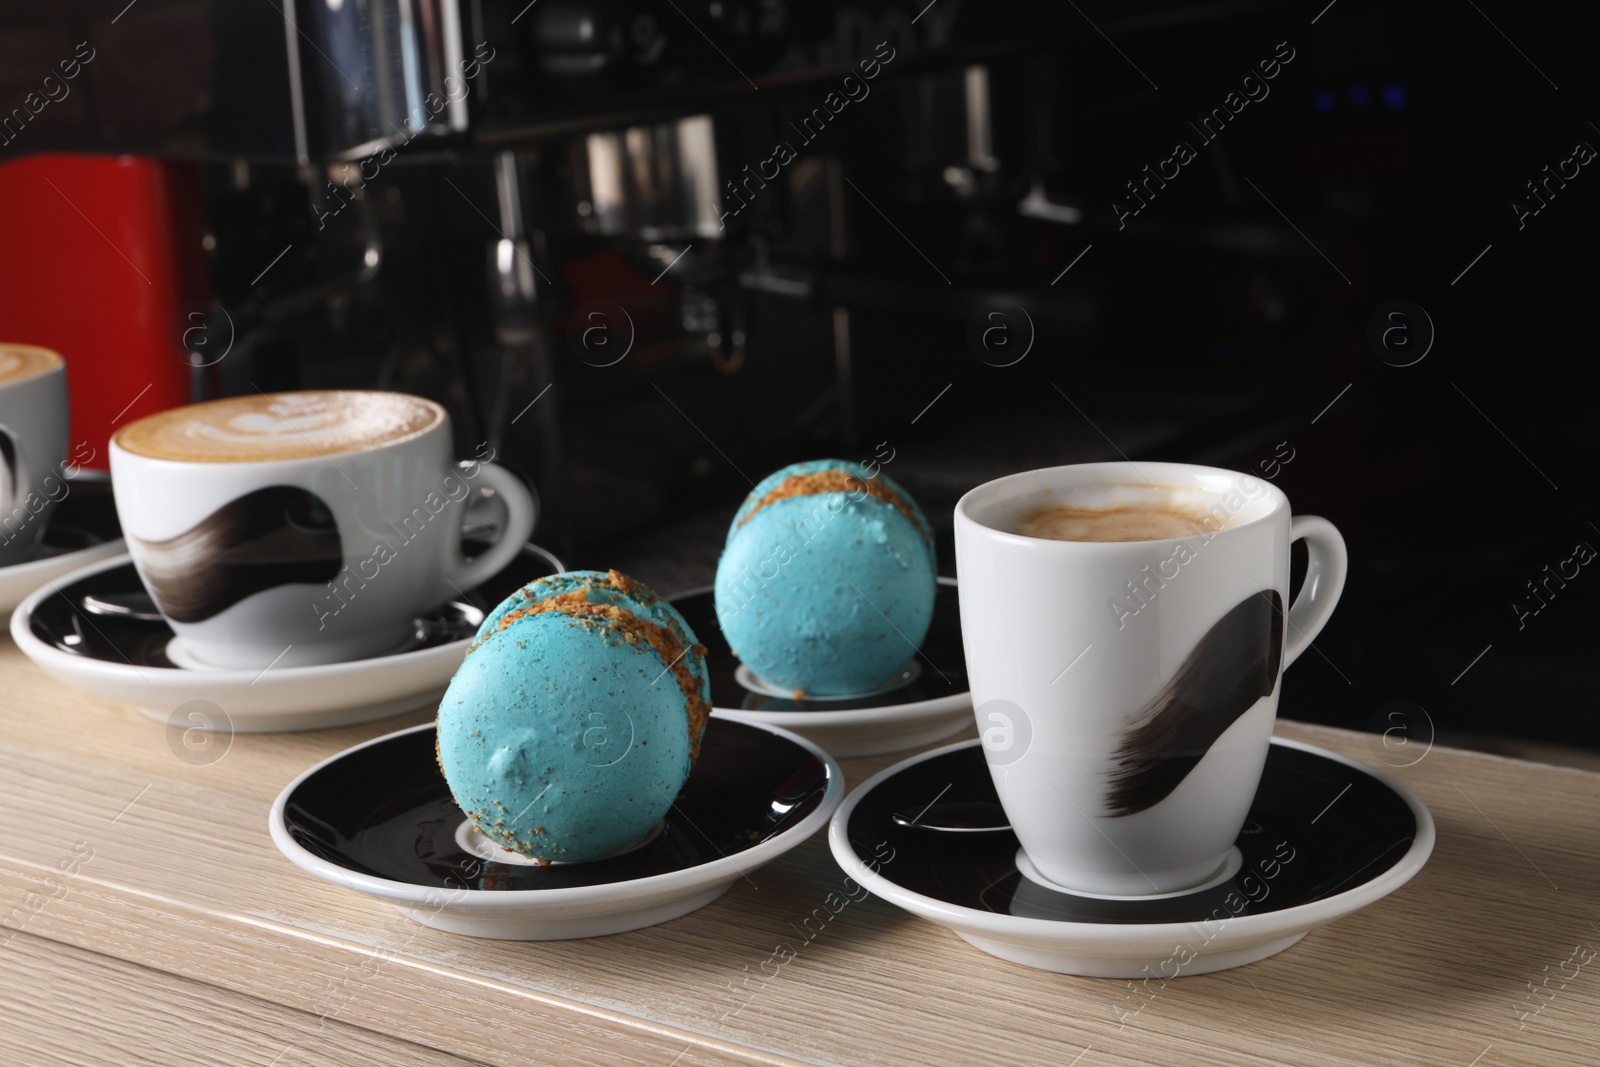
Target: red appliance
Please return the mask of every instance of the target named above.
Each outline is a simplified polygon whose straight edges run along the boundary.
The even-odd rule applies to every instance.
[[[87,466],[106,469],[109,434],[133,418],[190,402],[189,369],[183,333],[200,327],[210,297],[203,246],[203,218],[197,166],[138,157],[110,158],[43,154],[0,165],[0,341],[42,345],[61,353],[66,362],[71,405],[70,455],[81,454],[84,443],[95,451]]]

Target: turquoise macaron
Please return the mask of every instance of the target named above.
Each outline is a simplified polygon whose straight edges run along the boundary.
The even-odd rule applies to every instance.
[[[735,514],[717,568],[714,598],[718,623],[737,657],[768,686],[802,695],[837,696],[868,692],[888,682],[917,652],[931,622],[937,581],[933,530],[911,495],[885,475],[842,460],[815,460],[791,465],[771,474],[756,485]]]
[[[616,572],[578,571],[546,577],[518,591],[489,613],[440,703],[437,724],[437,760],[457,803],[483,835],[506,850],[542,862],[577,862],[604,858],[642,839],[664,817],[690,773],[711,709],[704,648],[677,610],[645,586]]]

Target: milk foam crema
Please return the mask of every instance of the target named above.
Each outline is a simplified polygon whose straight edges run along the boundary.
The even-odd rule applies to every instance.
[[[1026,536],[1058,540],[1107,542],[1157,540],[1208,534],[1232,524],[1229,512],[1216,506],[1217,496],[1194,488],[1157,486],[1109,486],[1079,487],[1064,499],[1042,504],[1022,514],[1015,522],[1014,531]]]
[[[355,390],[320,390],[234,397],[168,410],[135,421],[118,432],[113,441],[126,451],[153,458],[192,462],[239,462],[299,459],[365,450],[416,436],[446,419],[445,409],[430,400],[401,393]]]
[[[36,346],[0,344],[0,386],[40,375],[63,364],[62,357],[54,351]]]

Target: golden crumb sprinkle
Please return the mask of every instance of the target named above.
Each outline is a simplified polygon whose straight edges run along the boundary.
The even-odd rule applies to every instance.
[[[932,533],[917,516],[907,501],[882,481],[876,478],[865,479],[842,467],[823,471],[790,475],[762,497],[752,509],[739,520],[740,527],[766,507],[786,499],[839,492],[843,493],[860,492],[891,505],[913,524],[931,545]]]
[[[686,634],[674,620],[665,626],[644,619],[628,609],[616,605],[591,602],[586,587],[550,596],[507,613],[498,620],[496,632],[503,630],[522,618],[542,614],[560,614],[576,625],[581,625],[622,640],[633,648],[645,643],[663,659],[685,698],[689,732],[691,764],[698,759],[701,735],[710,715],[710,708],[702,697],[699,682],[686,660],[691,652],[703,660],[707,649],[701,644],[689,645]],[[644,604],[655,600],[637,594],[644,589],[638,582],[614,570],[607,571],[607,584]]]

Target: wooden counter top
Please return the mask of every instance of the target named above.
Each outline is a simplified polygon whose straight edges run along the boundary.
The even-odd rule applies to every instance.
[[[1594,1019],[1600,1004],[1600,775],[1439,748],[1394,775],[1419,793],[1437,819],[1438,845],[1426,870],[1392,897],[1312,934],[1282,955],[1235,970],[1178,979],[1141,1002],[1125,981],[1052,975],[999,961],[874,897],[849,905],[766,984],[743,981],[824,897],[844,884],[821,834],[697,913],[642,931],[584,941],[525,943],[477,940],[424,929],[387,905],[311,878],[282,858],[267,836],[267,810],[280,789],[307,766],[357,742],[429,719],[427,711],[360,727],[292,735],[238,735],[222,760],[198,766],[176,756],[165,729],[128,708],[80,694],[44,676],[5,639],[0,645],[0,921],[0,1014],[0,1060],[7,1063],[276,1065],[449,1063],[610,1065],[1027,1063],[1105,1067],[1116,1064],[1410,1064],[1458,1067],[1596,1062]],[[1381,765],[1369,736],[1284,722],[1279,732]],[[844,762],[851,786],[901,756]]]

